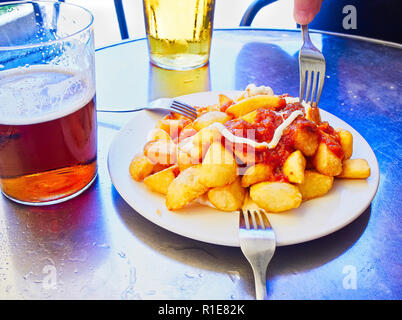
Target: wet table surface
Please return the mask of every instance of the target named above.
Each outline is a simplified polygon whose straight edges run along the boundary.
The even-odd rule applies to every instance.
[[[77,198],[61,204],[47,207],[29,207],[16,204],[0,195],[0,299],[254,299],[254,285],[251,269],[239,248],[221,246],[199,242],[172,233],[152,224],[128,206],[111,184],[106,161],[108,149],[116,133],[130,118],[130,114],[98,114],[99,154],[99,175],[93,186]],[[402,147],[401,122],[402,50],[396,46],[318,33],[314,33],[311,38],[323,52],[327,62],[327,75],[321,102],[321,107],[346,121],[362,134],[374,150],[380,166],[380,183],[378,191],[370,207],[355,221],[335,233],[310,242],[277,248],[267,272],[268,299],[398,299],[402,298],[401,232],[402,185],[401,162]],[[164,96],[176,96],[199,91],[243,89],[250,83],[269,85],[278,93],[298,94],[298,52],[302,39],[297,31],[248,30],[216,30],[214,33],[210,64],[197,70],[181,72],[160,69],[148,64],[147,45],[144,39],[135,40],[100,49],[96,52],[98,106],[116,108],[144,104],[151,100]]]

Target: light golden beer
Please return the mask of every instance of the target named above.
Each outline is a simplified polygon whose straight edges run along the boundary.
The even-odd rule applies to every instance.
[[[151,62],[161,67],[169,69],[182,70],[195,68],[208,63],[212,33],[215,0],[144,0],[144,11],[146,28],[150,53]]]

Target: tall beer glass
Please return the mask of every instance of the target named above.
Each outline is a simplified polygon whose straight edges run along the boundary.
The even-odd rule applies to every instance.
[[[148,41],[151,62],[156,65],[163,68],[177,70],[183,70],[195,68],[205,65],[208,61],[212,34],[215,0],[143,0],[145,23]]]
[[[40,205],[57,203],[74,197],[87,188],[96,177],[97,169],[97,137],[95,95],[94,52],[93,31],[92,26],[93,18],[90,12],[80,6],[56,2],[34,1],[1,3],[0,7],[0,184],[2,191],[8,198],[23,204]]]

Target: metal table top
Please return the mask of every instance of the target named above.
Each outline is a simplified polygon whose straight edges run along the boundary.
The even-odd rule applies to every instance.
[[[124,123],[130,118],[130,114],[98,114],[99,154],[99,175],[93,186],[77,198],[61,204],[47,207],[29,207],[16,204],[0,195],[0,299],[250,299],[254,299],[254,285],[251,268],[239,249],[198,242],[169,232],[149,222],[128,206],[113,187],[109,178],[106,161],[108,149],[113,138]],[[398,46],[314,32],[312,39],[323,52],[327,62],[327,75],[320,106],[346,121],[361,133],[373,149],[378,159],[381,173],[379,190],[371,205],[358,219],[335,233],[307,243],[277,248],[267,272],[268,293],[269,299],[400,299],[402,295],[401,237],[400,232],[401,226],[402,146],[401,123],[402,50]],[[298,94],[298,63],[297,54],[301,44],[299,32],[255,29],[218,30],[214,32],[210,64],[197,70],[181,72],[163,70],[148,64],[147,45],[144,39],[125,42],[97,50],[97,106],[116,108],[142,104],[162,96],[176,96],[198,91],[244,89],[248,83],[269,85],[278,93]]]

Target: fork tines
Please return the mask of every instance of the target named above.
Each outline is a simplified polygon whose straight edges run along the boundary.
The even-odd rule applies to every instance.
[[[192,119],[198,118],[197,117],[197,110],[193,107],[189,105],[179,101],[175,100],[173,100],[171,105],[170,108],[174,111]]]
[[[307,24],[301,26],[303,40],[303,44],[299,54],[300,85],[299,97],[300,101],[304,101],[314,103],[318,105],[324,84],[326,64],[323,54],[315,47],[310,38]],[[307,89],[306,86],[306,81],[307,83]]]
[[[266,213],[262,210],[241,210],[240,213],[240,226],[241,228],[258,230],[260,229],[264,230],[268,228],[271,228],[271,225],[265,214]]]
[[[300,74],[301,80],[300,91],[299,95],[301,100],[312,103],[314,102],[318,105],[322,91],[324,83],[325,77],[325,64],[321,70],[308,70],[304,67],[300,66]],[[307,81],[307,89],[305,88]],[[311,97],[310,95],[311,92]]]

